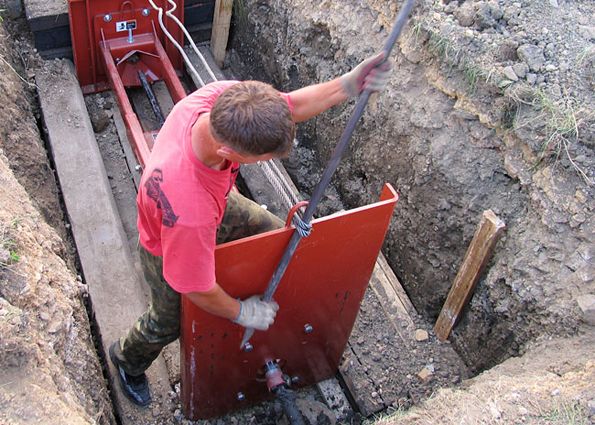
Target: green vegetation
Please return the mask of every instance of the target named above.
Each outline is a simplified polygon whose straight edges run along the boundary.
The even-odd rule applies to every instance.
[[[20,260],[20,256],[17,251],[17,246],[15,241],[10,234],[11,228],[15,228],[19,221],[15,220],[9,225],[0,224],[0,249],[4,250],[9,255],[3,255],[3,257],[0,261],[0,267],[6,267],[19,262]]]
[[[548,423],[564,425],[587,425],[589,421],[586,409],[577,402],[565,402],[555,406],[551,409],[541,414],[539,417]]]
[[[512,90],[507,90],[506,95],[511,101],[511,114],[514,119],[508,121],[510,130],[520,130],[526,127],[543,134],[542,140],[533,169],[551,161],[558,161],[562,156],[566,157],[574,169],[588,185],[592,185],[593,181],[573,158],[570,152],[572,146],[581,140],[581,129],[587,128],[595,122],[595,112],[581,107],[575,98],[568,97],[555,101],[542,89],[536,89],[526,86],[518,86]]]
[[[468,94],[474,94],[480,81],[489,82],[491,74],[487,72],[470,59],[465,57],[463,50],[456,47],[452,41],[445,37],[429,29],[425,28],[423,22],[419,21],[411,28],[411,36],[417,42],[423,42],[423,38],[421,34],[425,31],[429,34],[427,41],[428,50],[443,62],[449,66],[451,70],[455,68],[461,72],[467,85],[467,90]]]

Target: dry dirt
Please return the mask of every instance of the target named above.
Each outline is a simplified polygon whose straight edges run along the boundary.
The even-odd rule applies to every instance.
[[[91,334],[91,329],[84,303],[86,289],[76,271],[57,188],[35,117],[35,93],[27,67],[33,57],[22,47],[27,45],[10,38],[5,25],[16,28],[13,23],[3,23],[0,29],[0,110],[3,125],[0,130],[0,257],[0,424],[29,423],[114,424],[112,408]]]
[[[439,310],[482,211],[491,207],[508,223],[508,231],[452,340],[472,370],[482,371],[513,355],[522,354],[462,384],[462,389],[444,389],[415,409],[380,423],[589,423],[595,413],[593,328],[585,325],[576,297],[595,293],[593,269],[593,174],[594,2],[553,0],[420,2],[396,52],[397,69],[387,92],[371,102],[352,147],[320,212],[369,203],[385,180],[395,184],[402,197],[384,250],[418,310],[431,322]],[[27,423],[116,424],[84,304],[85,287],[76,273],[74,254],[52,170],[38,129],[34,82],[35,67],[42,66],[30,44],[23,22],[4,19],[0,27],[0,182],[0,424]],[[242,1],[243,9],[237,11],[230,60],[237,76],[267,79],[285,91],[340,74],[382,44],[396,12],[395,1]],[[300,145],[288,164],[306,194],[310,194],[351,110],[349,106],[335,110],[301,128]],[[281,414],[273,404],[234,419],[235,423],[273,423]],[[387,365],[387,379],[393,386],[396,373]],[[565,334],[576,334],[572,339],[547,339]],[[171,423],[184,422],[177,410]],[[543,341],[529,348],[540,335]]]
[[[469,367],[477,373],[523,351],[525,344],[541,335],[566,335],[576,333],[584,317],[576,299],[595,292],[593,197],[594,160],[593,147],[595,121],[593,20],[595,5],[592,1],[522,0],[515,2],[491,0],[417,1],[417,5],[393,55],[397,64],[387,90],[370,102],[336,175],[324,207],[331,210],[365,204],[374,199],[384,181],[394,184],[401,196],[383,251],[418,311],[431,322],[436,319],[484,209],[492,209],[508,226],[452,340]],[[382,47],[396,14],[399,3],[373,0],[336,2],[263,0],[243,2],[237,13],[228,63],[240,77],[265,79],[286,91],[338,75]],[[286,164],[305,194],[310,194],[352,111],[352,104],[332,110],[300,127],[298,153]]]
[[[384,418],[374,421],[374,425],[407,424],[429,425],[438,424],[450,425],[501,424],[564,425],[586,425],[595,423],[595,359],[592,354],[595,343],[595,332],[591,331],[588,335],[576,338],[541,341],[531,347],[523,357],[510,359],[488,371],[464,383],[460,389],[444,389],[439,391],[429,400],[406,412],[401,411]]]

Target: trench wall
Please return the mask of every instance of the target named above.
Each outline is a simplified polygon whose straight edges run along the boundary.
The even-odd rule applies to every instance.
[[[577,173],[567,167],[535,166],[531,136],[510,128],[511,101],[496,84],[475,80],[470,91],[468,73],[440,57],[430,43],[434,38],[422,24],[431,12],[431,3],[420,1],[394,52],[396,64],[388,89],[370,103],[333,182],[347,208],[374,201],[384,181],[392,183],[401,195],[383,250],[419,312],[431,319],[436,319],[484,209],[491,209],[507,223],[507,230],[452,339],[468,364],[476,370],[487,368],[522,350],[526,342],[543,333],[556,334],[574,333],[581,322],[574,297],[593,288],[593,271],[589,271],[593,248],[589,235],[593,233],[592,195]],[[228,64],[239,78],[264,80],[285,91],[327,80],[345,72],[382,47],[396,15],[397,3],[381,1],[245,0],[236,6]],[[294,161],[303,168],[316,162],[314,169],[324,167],[353,109],[353,102],[336,108],[301,126],[299,133],[299,157]],[[295,175],[304,192],[310,195],[317,180],[310,173]],[[289,170],[300,168],[288,163]]]

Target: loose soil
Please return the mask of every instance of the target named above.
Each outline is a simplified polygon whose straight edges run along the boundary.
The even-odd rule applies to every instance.
[[[12,31],[22,29],[22,22],[3,22],[0,31],[0,109],[3,124],[0,130],[0,178],[2,182],[0,200],[0,368],[0,423],[81,423],[114,424],[111,403],[91,334],[91,328],[85,307],[86,289],[74,266],[74,248],[70,243],[55,180],[38,128],[33,75],[32,70],[40,63],[26,38],[10,37],[5,25]]]
[[[595,292],[593,198],[595,105],[593,71],[594,52],[592,19],[595,3],[588,1],[419,1],[397,45],[395,71],[385,92],[371,100],[334,180],[335,188],[328,193],[325,209],[363,205],[373,200],[385,181],[394,184],[401,196],[383,251],[419,312],[432,322],[436,319],[484,209],[492,209],[508,226],[452,339],[467,364],[477,373],[523,351],[525,344],[541,335],[566,335],[576,333],[584,317],[576,298]],[[242,3],[236,14],[231,50],[226,62],[242,79],[265,79],[285,92],[339,75],[382,47],[398,10],[396,2],[374,1],[319,2],[268,0]],[[310,194],[354,107],[349,105],[332,110],[300,127],[300,145],[286,166],[305,193]]]
[[[517,2],[468,0],[436,2],[420,1],[394,55],[397,65],[387,92],[373,98],[319,213],[324,214],[374,201],[383,182],[390,181],[402,196],[383,250],[421,315],[419,327],[434,322],[483,210],[492,208],[509,227],[451,340],[472,371],[479,372],[526,351],[463,384],[463,389],[444,389],[413,410],[381,423],[477,423],[572,423],[589,423],[595,415],[593,333],[575,299],[594,292],[593,177],[595,33],[591,17],[595,15],[595,4],[589,1],[521,0]],[[59,192],[39,130],[34,81],[35,69],[44,65],[33,50],[22,20],[4,18],[0,30],[0,177],[2,184],[0,207],[0,423],[116,423],[93,340],[85,305],[86,288],[76,271],[75,252],[59,199]],[[263,0],[239,2],[227,64],[238,77],[265,79],[286,91],[338,75],[381,47],[396,13],[397,3],[372,0],[333,2]],[[353,108],[349,105],[335,109],[300,127],[299,145],[286,165],[308,198]],[[413,345],[405,350],[381,349],[377,364],[388,372],[382,386],[393,391],[405,380],[419,379],[414,374],[392,369],[388,358],[419,355]],[[274,423],[282,416],[275,403],[215,423]],[[108,111],[112,99],[99,95],[89,105],[104,104],[92,114],[99,115],[100,145],[116,135]],[[459,385],[459,378],[440,381],[439,351],[413,361],[415,368],[432,367],[435,386]],[[362,311],[361,339],[374,338],[382,349],[386,335],[374,333],[373,311]],[[436,387],[419,384],[395,408],[421,403]],[[171,413],[173,423],[186,423],[178,409]],[[170,392],[173,403],[179,403],[177,385]],[[571,339],[557,340],[558,336],[573,334]],[[112,181],[125,178],[113,173]]]

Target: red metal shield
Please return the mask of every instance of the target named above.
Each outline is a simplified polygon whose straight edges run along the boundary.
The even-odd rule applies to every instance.
[[[270,397],[263,376],[263,366],[267,360],[278,360],[284,373],[299,378],[298,386],[307,386],[335,375],[355,321],[359,307],[379,253],[397,198],[394,188],[386,184],[379,202],[363,207],[314,220],[312,234],[301,241],[274,297],[280,307],[274,325],[266,332],[256,332],[251,341],[255,349],[250,354],[239,350],[244,328],[229,321],[209,314],[198,308],[186,297],[182,298],[181,347],[182,394],[184,414],[194,420],[220,416],[232,410],[240,409]],[[243,239],[218,246],[216,252],[217,281],[233,297],[244,298],[254,294],[263,293],[282,255],[293,232],[293,227],[279,230]],[[243,401],[238,400],[237,393],[243,393]],[[312,332],[304,330],[308,324]]]

